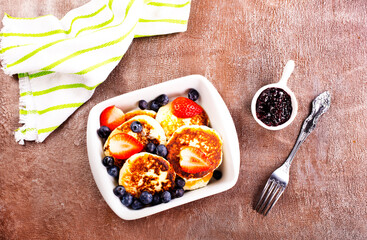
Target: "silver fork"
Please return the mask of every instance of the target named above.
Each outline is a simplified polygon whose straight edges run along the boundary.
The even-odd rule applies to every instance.
[[[300,132],[296,142],[291,152],[286,160],[281,167],[280,167],[273,172],[267,182],[262,192],[260,199],[256,205],[255,210],[262,214],[266,216],[278,200],[283,193],[288,184],[289,180],[289,172],[290,166],[295,155],[297,151],[301,145],[312,131],[313,131],[320,116],[326,112],[329,109],[331,100],[330,93],[326,91],[315,98],[312,103],[312,111],[310,115],[306,118],[303,124]]]

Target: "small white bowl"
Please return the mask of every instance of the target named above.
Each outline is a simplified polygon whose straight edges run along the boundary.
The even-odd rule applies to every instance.
[[[298,103],[294,93],[286,86],[287,82],[290,76],[294,69],[295,65],[294,60],[289,60],[291,61],[288,61],[283,71],[282,77],[278,83],[269,84],[264,86],[257,91],[254,96],[252,100],[251,106],[251,110],[253,117],[259,125],[269,130],[279,130],[284,128],[288,126],[295,118],[297,114],[298,110]],[[280,88],[282,89],[289,94],[291,98],[292,112],[289,120],[286,122],[280,125],[276,126],[268,126],[259,119],[257,118],[256,111],[256,103],[259,96],[265,89],[270,88],[274,88]]]
[[[185,77],[169,81],[131,92],[106,100],[98,104],[91,109],[88,119],[87,132],[87,144],[88,156],[92,173],[98,188],[106,202],[119,217],[126,220],[131,220],[144,217],[190,202],[225,191],[233,187],[236,183],[238,178],[240,166],[240,156],[238,139],[236,129],[230,113],[223,100],[215,88],[205,77],[198,75],[191,75]],[[136,109],[138,101],[142,99],[151,100],[161,94],[165,93],[172,99],[179,96],[187,96],[187,90],[194,87],[200,94],[198,102],[205,110],[210,118],[211,126],[214,129],[220,134],[223,140],[223,161],[219,169],[223,175],[220,180],[216,180],[212,179],[206,187],[199,189],[185,192],[184,196],[180,198],[174,199],[168,203],[163,203],[159,205],[138,210],[132,210],[124,206],[114,194],[112,189],[117,185],[117,181],[108,174],[101,161],[104,156],[102,142],[95,131],[100,127],[99,118],[102,111],[107,107],[114,104],[125,112]]]

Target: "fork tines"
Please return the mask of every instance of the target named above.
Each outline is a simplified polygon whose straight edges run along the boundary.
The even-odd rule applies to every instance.
[[[285,190],[285,186],[282,184],[273,179],[269,179],[266,184],[262,192],[260,199],[257,204],[255,208],[255,210],[261,214],[263,214],[266,216],[271,209]]]

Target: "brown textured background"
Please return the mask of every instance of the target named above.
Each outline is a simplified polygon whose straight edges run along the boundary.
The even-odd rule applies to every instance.
[[[0,71],[0,239],[244,239],[367,239],[367,104],[367,4],[365,0],[344,1],[272,0],[243,0],[227,1],[193,0],[188,30],[184,33],[135,40],[123,59],[104,84],[97,88],[94,96],[41,144],[27,143],[25,147],[15,144],[12,133],[18,126],[18,82]],[[117,95],[189,74],[202,74],[212,82],[225,100],[236,124],[241,148],[241,166],[239,179],[234,188],[224,193],[191,203],[137,221],[124,221],[117,217],[103,200],[93,180],[87,157],[86,142],[86,123],[89,110],[98,102]],[[326,89],[332,93],[332,105],[328,113],[322,117],[316,129],[306,141],[297,154],[291,170],[290,185],[268,217],[263,217],[251,209],[270,173],[281,164],[291,150],[303,120],[308,113],[311,100]],[[250,100],[259,87],[279,80],[284,65],[288,59],[295,59],[296,68],[289,82],[299,101],[299,113],[293,124],[281,131],[271,132],[260,127],[252,118],[250,111]],[[86,0],[0,0],[0,11],[19,17],[33,17],[46,14],[53,14],[60,18],[68,11],[87,2]]]

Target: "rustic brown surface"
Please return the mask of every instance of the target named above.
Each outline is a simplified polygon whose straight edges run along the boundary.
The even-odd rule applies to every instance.
[[[183,33],[135,40],[126,55],[104,84],[97,88],[94,96],[41,144],[27,143],[25,147],[15,143],[12,133],[18,126],[18,81],[0,72],[0,159],[0,239],[244,239],[367,239],[367,233],[367,112],[366,102],[367,96],[367,2],[363,0],[348,1],[264,0],[225,1],[193,0],[188,32]],[[103,200],[93,180],[87,157],[86,142],[86,123],[89,110],[97,103],[113,96],[189,74],[203,74],[214,84],[227,104],[235,122],[241,147],[241,166],[239,179],[234,188],[226,192],[135,221],[124,221],[117,217]],[[333,97],[330,111],[322,117],[317,128],[301,148],[296,157],[291,170],[290,185],[269,216],[264,217],[256,213],[252,208],[268,176],[286,157],[294,143],[302,122],[308,113],[311,100],[325,90],[329,90]],[[260,127],[252,118],[249,107],[252,96],[259,87],[278,80],[287,59],[295,59],[296,69],[289,82],[299,101],[299,113],[293,124],[281,131],[271,132]],[[87,2],[87,0],[0,0],[0,12],[20,17],[32,17],[51,13],[60,18],[68,11]]]

